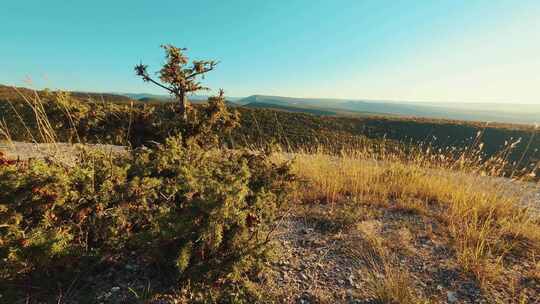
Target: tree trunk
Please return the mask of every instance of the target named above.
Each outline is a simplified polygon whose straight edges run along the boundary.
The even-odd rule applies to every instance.
[[[182,92],[179,97],[180,107],[180,113],[184,122],[187,121],[187,96]]]

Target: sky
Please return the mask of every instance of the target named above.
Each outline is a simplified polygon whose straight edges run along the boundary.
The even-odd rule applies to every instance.
[[[304,97],[445,102],[491,102],[540,104],[540,1],[454,0],[367,1],[359,0],[280,0],[270,1],[238,0],[219,1],[199,0],[195,1],[103,0],[84,1],[36,0],[3,1],[0,10],[0,84],[71,90],[100,92],[165,93],[134,76],[133,67],[140,62],[148,64],[150,71],[158,71],[163,61],[163,53],[159,46],[168,43],[187,48],[191,59],[219,59],[220,65],[204,79],[204,84],[214,89],[223,88],[228,96],[246,96],[257,94]]]

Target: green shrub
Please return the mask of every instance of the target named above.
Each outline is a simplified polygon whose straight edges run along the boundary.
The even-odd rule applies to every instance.
[[[135,153],[132,167],[128,171],[128,181],[127,192],[140,196],[131,199],[145,202],[145,210],[126,214],[124,221],[139,225],[141,229],[133,240],[151,244],[156,248],[161,248],[162,244],[170,244],[174,256],[165,258],[170,261],[174,260],[181,273],[189,276],[214,278],[225,274],[240,273],[251,268],[266,254],[267,236],[270,226],[275,219],[280,202],[285,200],[292,177],[287,165],[276,166],[264,155],[259,155],[244,151],[220,150],[208,150],[192,143],[186,145],[178,138],[169,138],[164,145],[152,150],[142,149]]]
[[[141,106],[84,104],[66,95],[57,95],[46,100],[42,110],[55,119],[49,124],[54,137],[87,142],[105,140],[118,143],[127,142],[134,146],[145,145],[123,154],[107,154],[101,151],[82,149],[74,163],[67,165],[53,161],[36,159],[23,162],[0,159],[0,281],[9,282],[24,280],[38,285],[53,282],[58,285],[71,284],[76,273],[86,273],[105,260],[126,261],[135,253],[138,262],[175,272],[182,283],[199,282],[200,286],[210,286],[215,282],[237,282],[260,270],[272,251],[270,234],[282,203],[286,202],[294,181],[288,163],[278,164],[271,160],[268,153],[226,149],[224,145],[228,135],[238,124],[239,114],[227,110],[222,96],[210,98],[209,103],[188,109],[188,121],[181,120],[171,104],[159,107]],[[31,136],[42,136],[36,121]],[[25,114],[31,122],[33,109],[27,105],[30,111]]]
[[[237,111],[231,111],[226,107],[223,95],[210,97],[207,102],[187,109],[188,120],[184,121],[176,105],[171,103],[156,105],[137,104],[135,105],[108,103],[95,103],[83,102],[67,93],[61,92],[47,92],[33,97],[28,95],[25,99],[10,103],[0,102],[0,122],[5,122],[12,140],[46,142],[58,141],[63,142],[102,143],[125,145],[137,147],[154,142],[163,143],[167,137],[182,134],[182,138],[186,141],[193,141],[202,146],[209,147],[223,144],[229,136],[232,130],[239,125],[240,117]]]
[[[110,208],[114,208],[119,198],[116,191],[126,176],[127,166],[119,160],[108,160],[105,156],[86,154],[88,158],[69,168],[65,167],[60,164],[38,160],[33,160],[25,163],[0,164],[0,256],[4,264],[2,269],[8,277],[19,272],[30,272],[36,270],[47,270],[55,267],[78,262],[73,258],[100,254],[101,249],[113,241],[111,232],[108,228],[114,221],[109,212]]]
[[[83,152],[78,163],[71,167],[41,160],[0,165],[0,255],[3,277],[13,277],[18,273],[29,273],[50,270],[60,265],[76,267],[83,258],[121,253],[129,248],[152,261],[169,266],[176,265],[182,277],[193,279],[237,278],[239,274],[252,270],[265,259],[268,252],[268,235],[280,203],[285,201],[292,179],[287,164],[276,165],[265,155],[242,151],[204,148],[194,143],[186,143],[179,137],[171,137],[163,144],[152,149],[144,148],[133,151],[130,155],[112,156],[97,152]]]

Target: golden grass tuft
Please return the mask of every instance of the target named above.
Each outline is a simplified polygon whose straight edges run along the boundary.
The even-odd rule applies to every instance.
[[[502,181],[496,179],[472,174],[470,170],[458,170],[450,166],[443,166],[439,163],[430,165],[423,161],[405,161],[395,158],[376,160],[368,155],[352,153],[335,156],[327,155],[323,153],[299,153],[294,155],[294,172],[301,178],[307,181],[308,186],[300,188],[298,196],[304,202],[316,201],[332,204],[338,204],[344,201],[353,201],[380,206],[386,206],[437,218],[448,227],[457,259],[463,270],[476,278],[480,286],[487,289],[494,285],[502,283],[500,274],[504,269],[504,259],[508,256],[537,256],[540,252],[540,222],[534,214],[520,204],[519,191],[503,191]],[[392,290],[393,282],[406,280],[402,275],[384,267],[379,267],[379,272],[385,272],[388,282],[380,282],[385,286],[378,286],[377,290],[386,288]]]
[[[358,229],[362,234],[362,240],[357,240],[349,247],[350,253],[363,262],[365,266],[364,271],[358,274],[359,278],[363,276],[367,278],[366,290],[371,297],[380,303],[416,304],[429,302],[416,290],[413,279],[411,275],[404,267],[400,267],[397,259],[384,243],[386,242],[379,234],[379,227],[371,222],[366,222],[359,224]]]

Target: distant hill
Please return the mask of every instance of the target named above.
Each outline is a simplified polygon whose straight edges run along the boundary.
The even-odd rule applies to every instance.
[[[127,96],[111,93],[80,92],[75,91],[69,92],[71,96],[82,101],[103,102],[128,103],[135,100]],[[5,86],[0,84],[0,101],[17,101],[25,98],[22,96],[29,97],[33,96],[37,94],[42,97],[46,90],[34,90],[22,87]]]
[[[320,98],[298,98],[264,95],[253,95],[245,98],[233,97],[225,97],[233,105],[238,105],[250,108],[265,108],[291,112],[311,114],[321,116],[336,116],[363,117],[372,115],[381,116],[444,119],[465,121],[494,122],[516,124],[533,124],[540,123],[540,104],[469,103],[430,102],[359,100]],[[163,95],[143,93],[106,93],[84,92],[71,92],[72,96],[83,101],[129,103],[134,101],[145,103],[158,103],[173,101],[169,95]],[[13,100],[22,98],[19,93],[26,95],[36,93],[28,88],[16,88],[9,86],[0,85],[0,100]],[[198,103],[206,101],[209,96],[201,95],[192,95],[188,97],[191,102]],[[44,91],[37,91],[40,95]]]
[[[137,100],[142,101],[149,101],[154,102],[158,101],[165,102],[169,102],[174,99],[169,95],[152,94],[146,93],[114,93],[121,95]],[[204,102],[208,100],[209,95],[189,95],[188,97],[190,101],[197,103],[198,102]],[[233,102],[243,98],[235,97],[226,97],[226,99]]]
[[[383,107],[389,103],[335,101],[331,103],[327,100],[291,99],[284,97],[260,96],[251,96],[235,103],[241,119],[240,126],[232,135],[232,140],[236,145],[255,146],[262,146],[271,141],[287,148],[316,148],[322,145],[338,151],[342,148],[357,147],[361,148],[389,141],[403,146],[420,147],[430,146],[436,151],[440,149],[468,149],[478,144],[476,138],[478,131],[482,133],[483,152],[491,156],[508,149],[507,143],[516,143],[520,138],[520,142],[506,159],[516,161],[515,166],[537,165],[540,160],[540,140],[537,129],[530,125],[522,124],[473,122],[438,118],[422,118],[382,114],[374,115],[375,111],[393,112],[392,107]],[[147,106],[171,110],[165,102],[157,102],[134,100],[124,95],[72,92],[76,99],[93,103],[98,108],[103,108],[105,101],[124,104],[133,102],[134,106],[119,107],[119,112],[98,123],[106,123],[101,127],[84,131],[91,140],[102,138],[103,134],[124,134],[131,126],[130,120],[118,113],[146,113],[135,117],[142,120],[131,134],[133,143],[142,143],[149,140],[155,140],[155,130],[145,128],[152,125],[147,119],[153,119],[148,115]],[[12,105],[5,102],[9,100],[24,107],[23,94],[32,99],[35,94],[46,95],[46,91],[34,91],[29,89],[0,86],[0,121],[11,126],[10,135],[15,140],[29,140],[26,127],[20,123],[20,118],[13,110]],[[451,105],[431,106],[426,105],[422,107],[406,103],[398,107],[400,113],[417,113],[427,108],[432,116],[442,113],[441,109],[452,109]],[[353,106],[373,112],[348,111],[342,110]],[[124,144],[124,141],[116,141],[117,137],[106,138],[110,144]],[[505,109],[502,104],[490,110],[498,113]],[[33,121],[33,113],[27,111],[28,121]],[[327,102],[332,108],[322,107]],[[534,106],[527,109],[533,114]]]
[[[174,101],[170,95],[165,95],[142,93],[109,93],[89,92],[71,91],[70,94],[78,100],[92,102],[103,102],[126,103],[134,102],[151,103],[155,103],[170,102]],[[23,99],[23,96],[30,97],[37,93],[38,95],[42,95],[48,90],[37,90],[21,87],[8,86],[0,84],[0,101],[4,101],[8,100],[15,101]],[[187,98],[193,103],[206,102],[209,96],[201,95],[191,95]],[[237,97],[227,97],[228,102],[232,102],[241,99]]]
[[[405,102],[389,101],[359,100],[304,98],[295,98],[278,96],[254,95],[235,101],[241,105],[249,105],[249,107],[259,107],[278,108],[295,112],[314,113],[327,113],[318,115],[353,115],[370,113],[374,114],[416,117],[449,119],[473,121],[484,121],[508,123],[533,124],[540,122],[540,105],[501,104],[497,103],[434,103],[403,101]]]
[[[275,104],[270,103],[258,102],[251,102],[253,103],[244,104],[243,107],[252,108],[264,108],[268,109],[281,110],[291,112],[305,113],[309,114],[318,115],[336,115],[339,113],[335,112],[326,110],[296,107],[292,106]]]
[[[158,100],[167,101],[171,99],[170,95],[162,95],[143,93],[115,93],[117,94],[129,97],[130,98],[137,100]]]

